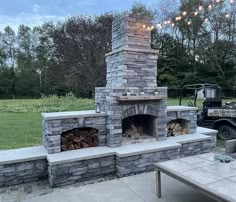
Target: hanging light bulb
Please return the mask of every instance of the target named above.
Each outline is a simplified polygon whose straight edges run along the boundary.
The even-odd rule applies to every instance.
[[[214,0],[217,2],[215,3],[220,3],[222,1],[220,0]]]
[[[170,24],[172,22],[169,20],[168,19],[167,24]]]
[[[143,29],[145,29],[146,25],[143,25]]]
[[[198,8],[199,11],[203,10],[203,6],[200,5]]]
[[[208,6],[209,11],[211,8],[212,10],[212,5],[210,3]]]
[[[208,20],[208,18],[205,18],[204,21],[207,22]]]
[[[169,23],[166,21],[164,21],[165,26],[167,24]]]
[[[234,3],[234,0],[229,0],[229,3],[232,4]]]
[[[155,29],[154,28],[154,26],[151,26],[151,30]]]
[[[183,18],[180,16],[178,16],[175,18],[177,22],[178,21],[179,21]]]
[[[188,21],[187,24],[188,26],[191,25],[191,21]]]
[[[173,27],[176,25],[173,23],[170,25]]]
[[[228,14],[227,12],[225,15],[226,18],[229,18],[230,16],[229,12]]]
[[[188,15],[187,14],[187,11],[183,11],[182,14],[184,16]]]
[[[197,16],[198,14],[198,12],[196,10],[194,13],[194,16]]]

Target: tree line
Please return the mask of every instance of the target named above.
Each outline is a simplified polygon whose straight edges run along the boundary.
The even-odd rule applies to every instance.
[[[64,95],[71,92],[81,97],[91,97],[95,86],[101,86],[105,85],[106,66],[105,59],[105,54],[111,50],[111,27],[114,14],[106,14],[96,17],[75,16],[69,18],[63,22],[57,23],[47,22],[40,26],[36,26],[32,28],[21,24],[16,32],[9,26],[4,29],[0,34],[0,98],[29,97],[39,97],[43,95],[55,94],[60,95]]]
[[[111,51],[111,34],[112,20],[121,14],[107,13],[99,16],[75,16],[67,18],[65,21],[56,23],[50,22],[45,23],[39,26],[29,27],[21,24],[16,32],[9,26],[0,32],[0,98],[35,97],[52,94],[63,95],[69,92],[81,97],[92,97],[96,86],[105,86],[106,82],[106,69],[105,54]],[[230,9],[230,14],[226,19],[225,12],[228,8],[223,0],[209,12],[203,15],[207,15],[208,21],[206,24],[204,17],[200,15],[196,16],[192,16],[175,23],[175,26],[171,28],[163,26],[163,29],[155,29],[151,31],[152,38],[151,45],[153,49],[159,50],[158,69],[158,76],[157,80],[159,86],[167,86],[170,88],[178,88],[185,84],[205,82],[216,83],[225,88],[232,88],[236,87],[236,68],[235,19],[236,11],[234,3]],[[183,11],[194,12],[199,4],[203,5],[210,2],[207,0],[181,0],[178,6],[170,4],[174,0],[166,0],[165,3],[161,1],[157,8],[149,8],[139,3],[135,3],[130,12],[139,15],[143,15],[152,18],[154,22],[170,19],[174,20],[175,16]],[[186,20],[191,20],[191,26],[186,25]]]

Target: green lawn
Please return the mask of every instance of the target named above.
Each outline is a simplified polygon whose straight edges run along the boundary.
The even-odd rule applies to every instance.
[[[0,149],[7,149],[25,147],[38,145],[42,144],[42,126],[41,111],[75,111],[93,109],[94,107],[94,100],[90,99],[73,99],[69,101],[67,99],[62,101],[58,100],[53,101],[49,99],[44,100],[42,99],[37,100],[29,99],[25,99],[23,100],[0,100]]]
[[[94,109],[94,100],[90,99],[79,99],[72,97],[59,98],[55,96],[50,96],[52,97],[41,99],[27,99],[5,100],[0,100],[0,149],[8,149],[39,145],[42,144],[42,125],[41,112],[64,111],[76,111]],[[178,105],[178,99],[168,99],[168,105]],[[196,104],[201,107],[201,101]],[[219,144],[222,145],[222,143]]]

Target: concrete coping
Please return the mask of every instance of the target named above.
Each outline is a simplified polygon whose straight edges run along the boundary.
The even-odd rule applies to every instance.
[[[171,142],[173,142],[171,141],[179,143],[181,144],[186,143],[199,142],[197,141],[211,140],[211,136],[209,136],[202,134],[195,133],[195,134],[180,135],[178,136],[172,137],[168,137],[167,140]]]
[[[216,134],[219,132],[216,130],[202,127],[197,127],[196,133],[205,134]]]
[[[196,111],[199,109],[196,107],[182,106],[167,106],[167,110],[168,112],[175,111]]]
[[[96,113],[95,110],[89,110],[87,111],[78,111],[64,112],[60,112],[46,113],[42,113],[42,117],[46,120],[50,120],[67,119],[72,118],[89,117],[102,117],[106,116],[106,113],[102,112],[100,113]]]
[[[164,150],[177,149],[181,147],[181,145],[173,141],[174,142],[171,142],[167,140],[163,141],[159,141],[151,142],[136,144],[125,145],[121,147],[115,148],[116,154],[119,157],[125,157],[142,154],[153,152],[162,151]]]
[[[47,153],[46,149],[42,146],[36,146],[38,147],[33,147],[16,149],[4,150],[0,151],[0,165],[3,164],[10,164],[23,162],[35,160],[46,159]]]
[[[92,147],[90,148],[83,149],[77,150],[67,151],[59,153],[53,154],[48,154],[47,157],[48,161],[50,165],[56,165],[60,164],[73,162],[77,161],[86,160],[97,158],[110,156],[115,154],[115,153],[114,149],[107,147]]]
[[[167,140],[163,141],[148,142],[136,144],[124,145],[121,147],[114,148],[106,147],[101,147],[89,148],[78,150],[69,151],[53,154],[48,154],[47,157],[48,161],[50,165],[56,165],[66,163],[97,158],[115,155],[119,157],[127,157],[142,154],[161,151],[180,148],[182,143],[188,143],[202,141],[207,140],[212,138],[209,136],[198,134],[187,134],[189,135],[184,135],[180,136],[172,137],[167,138]]]
[[[147,142],[143,143],[135,144],[125,145],[121,147],[114,148],[106,147],[97,147],[78,150],[69,151],[53,154],[47,154],[46,149],[42,146],[25,148],[8,150],[4,150],[0,151],[0,165],[5,164],[10,164],[23,162],[43,159],[47,159],[50,165],[56,165],[64,163],[68,163],[78,161],[110,156],[115,155],[119,157],[125,157],[154,152],[173,149],[177,148],[177,149],[181,147],[181,144],[194,142],[203,141],[211,138],[212,137],[200,134],[189,134],[185,135],[173,137],[169,137],[164,141]]]

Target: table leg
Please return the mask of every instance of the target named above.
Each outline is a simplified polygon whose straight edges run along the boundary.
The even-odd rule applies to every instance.
[[[161,174],[159,170],[157,170],[156,173],[156,194],[158,198],[161,198]]]

